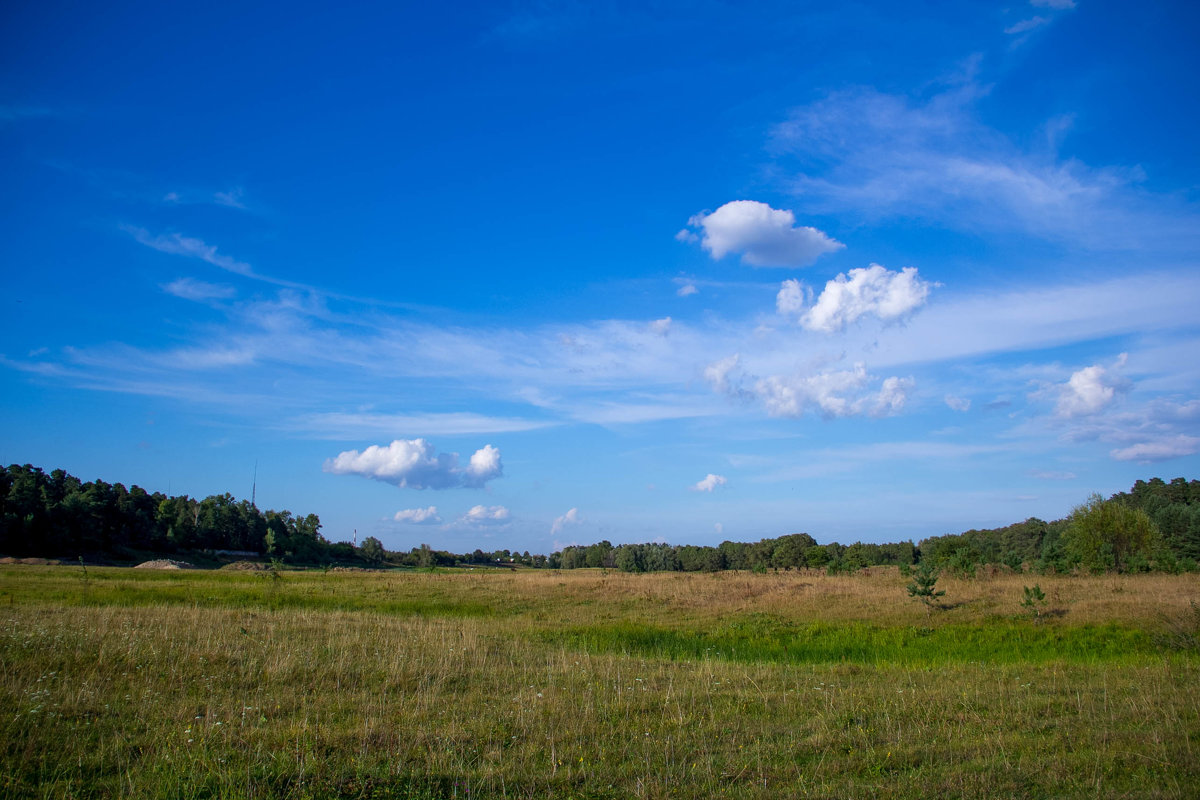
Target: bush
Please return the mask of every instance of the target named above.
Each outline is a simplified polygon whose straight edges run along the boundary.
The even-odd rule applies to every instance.
[[[1087,502],[1075,508],[1069,518],[1067,528],[1062,537],[1064,548],[1069,559],[1085,569],[1095,572],[1112,570],[1121,571],[1141,568],[1157,545],[1159,537],[1157,528],[1146,512],[1114,500],[1105,501],[1099,494],[1093,494]]]

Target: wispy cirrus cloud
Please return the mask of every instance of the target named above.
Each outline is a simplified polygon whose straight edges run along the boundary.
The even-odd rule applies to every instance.
[[[577,507],[573,507],[562,515],[558,517],[553,521],[550,532],[551,536],[556,536],[560,534],[569,526],[578,525],[583,521]]]
[[[243,203],[244,191],[240,186],[228,191],[218,191],[213,194],[213,201],[218,205],[241,210],[245,210],[248,207]]]
[[[137,242],[160,252],[198,259],[218,268],[245,277],[259,278],[248,264],[219,252],[216,246],[208,244],[201,239],[176,233],[154,235],[145,229],[134,226],[122,226],[122,230],[131,235]]]
[[[1192,252],[1200,236],[1195,207],[1168,196],[1153,197],[1139,189],[1144,176],[1137,167],[1094,167],[1039,150],[1026,150],[980,121],[974,105],[987,89],[968,82],[922,100],[865,89],[844,90],[796,110],[774,129],[773,141],[780,158],[779,170],[793,170],[792,188],[803,207],[819,213],[852,213],[872,219],[917,219],[970,232],[1019,230],[1047,239],[1066,242],[1089,249],[1169,248],[1174,252]]]
[[[1050,21],[1047,17],[1036,16],[1017,22],[1004,29],[1005,34],[1018,34],[1028,32],[1048,23]]]
[[[1200,453],[1200,437],[1183,434],[1175,434],[1167,436],[1161,436],[1125,447],[1113,449],[1110,454],[1114,459],[1121,461],[1133,461],[1147,463],[1158,462]]]
[[[281,428],[309,434],[315,437],[338,440],[368,438],[382,434],[389,435],[419,433],[423,435],[457,435],[530,431],[562,424],[561,420],[551,420],[516,417],[500,417],[470,412],[446,412],[399,414],[364,412],[320,412],[296,416],[281,422]]]
[[[98,345],[46,351],[4,363],[46,379],[90,389],[176,398],[185,403],[220,403],[230,414],[310,438],[378,440],[530,430],[564,424],[632,425],[757,413],[788,419],[813,414],[828,418],[899,415],[912,408],[918,367],[1117,337],[1194,328],[1194,297],[1200,295],[1200,276],[1178,271],[1098,281],[1090,279],[998,293],[963,294],[947,289],[901,327],[867,313],[834,335],[797,326],[764,327],[763,318],[672,320],[665,337],[643,320],[602,320],[565,324],[448,326],[311,292],[280,291],[277,296],[214,305],[222,318],[196,325],[181,346]],[[378,409],[424,407],[429,385],[452,389],[464,411],[387,413]],[[976,386],[980,397],[1022,396],[1023,382]],[[1178,352],[1158,356],[1148,380],[1179,370]],[[931,385],[932,399],[959,389]],[[253,385],[241,379],[250,365],[257,371]],[[491,412],[497,399],[507,403],[504,413]]]
[[[233,287],[220,284],[216,284],[185,277],[176,280],[162,286],[164,291],[179,298],[199,302],[230,299],[236,296],[237,290]]]

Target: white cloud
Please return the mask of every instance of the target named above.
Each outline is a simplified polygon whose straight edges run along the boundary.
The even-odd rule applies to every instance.
[[[1183,434],[1176,435],[1143,442],[1126,447],[1112,450],[1110,454],[1114,459],[1124,461],[1151,462],[1161,461],[1195,454],[1200,451],[1200,437],[1191,436]]]
[[[497,526],[507,524],[510,520],[510,512],[505,506],[490,506],[476,505],[469,509],[457,522],[471,526]]]
[[[196,238],[184,236],[177,233],[154,236],[144,229],[131,226],[123,226],[124,230],[133,236],[139,243],[158,251],[171,254],[197,258],[226,271],[245,276],[254,277],[250,265],[220,253],[216,247]]]
[[[684,283],[676,292],[677,296],[681,297],[685,297],[697,294],[699,293],[699,289],[692,283]]]
[[[1111,404],[1119,393],[1125,390],[1127,384],[1121,377],[1111,370],[1099,365],[1093,365],[1073,373],[1068,382],[1059,388],[1059,397],[1056,407],[1056,414],[1061,417],[1068,418],[1095,414]],[[1127,355],[1122,353],[1116,363],[1116,369],[1124,365]]]
[[[691,491],[712,493],[718,487],[726,485],[728,480],[725,477],[710,473],[691,487]]]
[[[390,436],[407,431],[420,431],[427,434],[456,435],[529,431],[561,424],[555,421],[508,417],[496,417],[470,412],[458,412],[399,414],[390,414],[366,412],[321,412],[301,415],[280,424],[283,429],[302,432],[312,437],[338,440],[372,438],[379,435]]]
[[[788,120],[775,127],[774,142],[780,157],[779,172],[792,171],[792,191],[806,214],[853,214],[866,221],[879,218],[926,219],[940,226],[977,235],[985,231],[1022,231],[1095,251],[1107,248],[1124,251],[1151,248],[1194,253],[1197,234],[1194,209],[1172,197],[1149,195],[1139,188],[1146,175],[1137,167],[1092,167],[1076,159],[1059,158],[1039,146],[1027,150],[980,120],[974,105],[988,88],[968,82],[918,103],[906,96],[883,94],[870,89],[839,92],[794,111]]]
[[[871,315],[886,321],[897,320],[911,313],[925,303],[934,284],[919,278],[916,268],[907,267],[898,272],[890,271],[875,263],[866,268],[853,269],[828,282],[815,303],[801,318],[801,324],[810,330],[835,333],[864,316]],[[777,296],[777,308],[782,312],[798,313],[804,306],[800,303],[799,288],[795,281],[787,281]]]
[[[1077,478],[1076,473],[1068,471],[1050,471],[1034,470],[1029,473],[1031,477],[1044,480],[1054,480],[1058,481],[1073,480]]]
[[[965,412],[969,410],[971,405],[971,400],[968,398],[962,398],[952,395],[947,394],[944,398],[945,404],[952,410],[960,412]]]
[[[426,508],[421,508],[407,509],[396,512],[394,516],[395,521],[409,524],[424,525],[439,524],[442,520],[437,511],[437,507],[432,505]]]
[[[731,386],[729,378],[732,371],[738,367],[740,360],[740,354],[735,354],[724,359],[709,364],[703,371],[703,377],[717,393],[726,394],[731,392]]]
[[[393,484],[401,488],[427,489],[441,489],[462,487],[480,488],[488,481],[503,475],[499,450],[489,445],[475,452],[465,468],[459,466],[458,453],[437,453],[432,445],[424,439],[397,440],[385,447],[373,445],[360,452],[356,450],[345,451],[324,463],[324,471],[336,474],[354,474]]]
[[[465,471],[463,485],[473,487],[482,486],[486,481],[498,477],[502,474],[502,466],[499,449],[489,444],[475,452],[471,457]]]
[[[740,200],[727,203],[713,212],[694,215],[689,221],[689,227],[703,231],[701,245],[717,260],[731,253],[742,253],[741,262],[756,267],[796,267],[810,264],[823,254],[832,252],[845,246],[813,227],[797,226],[794,213],[789,210],[772,209],[768,204],[756,201]],[[693,242],[695,235],[685,229],[676,236]]]
[[[670,331],[672,320],[670,316],[664,318],[652,321],[649,325],[651,331],[656,334],[662,336],[666,336]]]
[[[752,394],[763,402],[769,416],[798,418],[813,406],[825,417],[846,417],[866,414],[875,417],[891,416],[902,411],[914,382],[912,378],[889,377],[883,380],[878,392],[871,393],[866,389],[873,380],[862,364],[855,364],[852,370],[833,370],[809,374],[773,375],[755,381]]]
[[[556,518],[553,523],[550,531],[551,535],[558,535],[569,525],[579,524],[582,520],[577,508],[571,508],[564,514]]]
[[[240,187],[227,192],[215,192],[213,196],[214,202],[219,205],[243,210],[247,207],[242,203],[243,191]]]
[[[1033,17],[1016,23],[1003,30],[1007,34],[1017,34],[1029,31],[1048,23],[1050,19],[1040,16]]]
[[[903,378],[892,376],[883,380],[879,393],[868,400],[864,406],[868,414],[874,417],[894,416],[902,410],[906,404],[908,395],[914,384],[914,380],[910,378]]]
[[[228,299],[236,295],[236,289],[230,286],[209,283],[189,278],[181,278],[160,287],[168,293],[184,299],[200,302],[211,300]]]
[[[704,377],[716,392],[741,400],[761,402],[769,416],[798,418],[814,408],[827,418],[865,415],[876,417],[893,416],[901,411],[914,384],[913,378],[893,376],[883,380],[877,392],[868,389],[875,380],[861,363],[856,363],[851,370],[830,370],[770,375],[762,378],[741,372],[740,355],[736,354],[709,365],[704,371]]]
[[[797,315],[803,312],[811,301],[812,295],[809,288],[796,279],[789,279],[782,282],[776,297],[776,306],[778,313],[785,315]]]

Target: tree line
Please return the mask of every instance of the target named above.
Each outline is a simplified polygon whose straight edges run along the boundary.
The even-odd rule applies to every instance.
[[[125,558],[147,553],[167,554],[201,550],[221,550],[257,554],[305,564],[359,557],[350,543],[329,543],[320,533],[321,524],[317,514],[295,515],[289,511],[261,511],[253,504],[226,493],[199,499],[148,492],[140,487],[94,480],[86,483],[60,469],[47,473],[37,467],[12,464],[0,474],[0,553],[14,556],[107,557]]]
[[[1138,480],[1129,492],[1117,493],[1107,500],[1095,494],[1064,519],[1048,522],[1034,518],[1000,528],[975,530],[895,543],[818,544],[809,534],[800,533],[748,543],[726,541],[715,547],[650,543],[614,545],[607,541],[585,546],[571,546],[549,556],[546,565],[559,568],[606,567],[628,572],[819,569],[832,573],[852,572],[871,566],[896,565],[906,569],[918,564],[962,574],[973,574],[984,564],[1036,572],[1105,571],[1195,571],[1200,560],[1200,481],[1177,478],[1168,483],[1157,477],[1147,481]]]
[[[916,564],[968,574],[988,564],[1040,572],[1082,569],[1103,571],[1196,570],[1200,557],[1200,481],[1186,479],[1137,481],[1130,490],[1105,499],[1095,494],[1064,519],[1048,522],[1033,518],[1001,528],[977,530],[894,543],[820,544],[808,533],[796,533],[751,543],[726,541],[717,546],[652,543],[614,545],[607,540],[584,546],[569,546],[548,555],[506,550],[457,554],[423,545],[406,552],[388,552],[376,537],[367,537],[360,546],[325,539],[318,515],[258,509],[253,503],[225,494],[198,499],[166,495],[97,480],[86,483],[60,469],[47,473],[31,465],[12,465],[0,474],[0,553],[16,556],[103,556],[126,558],[145,553],[176,553],[201,550],[242,552],[297,563],[359,562],[420,567],[498,564],[556,569],[609,568],[627,572],[820,569],[831,573],[856,571],[870,566],[893,565],[906,569]]]

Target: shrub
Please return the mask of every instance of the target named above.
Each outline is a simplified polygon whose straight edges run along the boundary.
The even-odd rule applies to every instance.
[[[1093,494],[1088,501],[1073,510],[1062,538],[1064,547],[1071,560],[1085,569],[1097,572],[1110,570],[1123,571],[1140,568],[1154,549],[1159,537],[1157,528],[1145,511],[1112,500],[1106,501],[1098,494]]]

